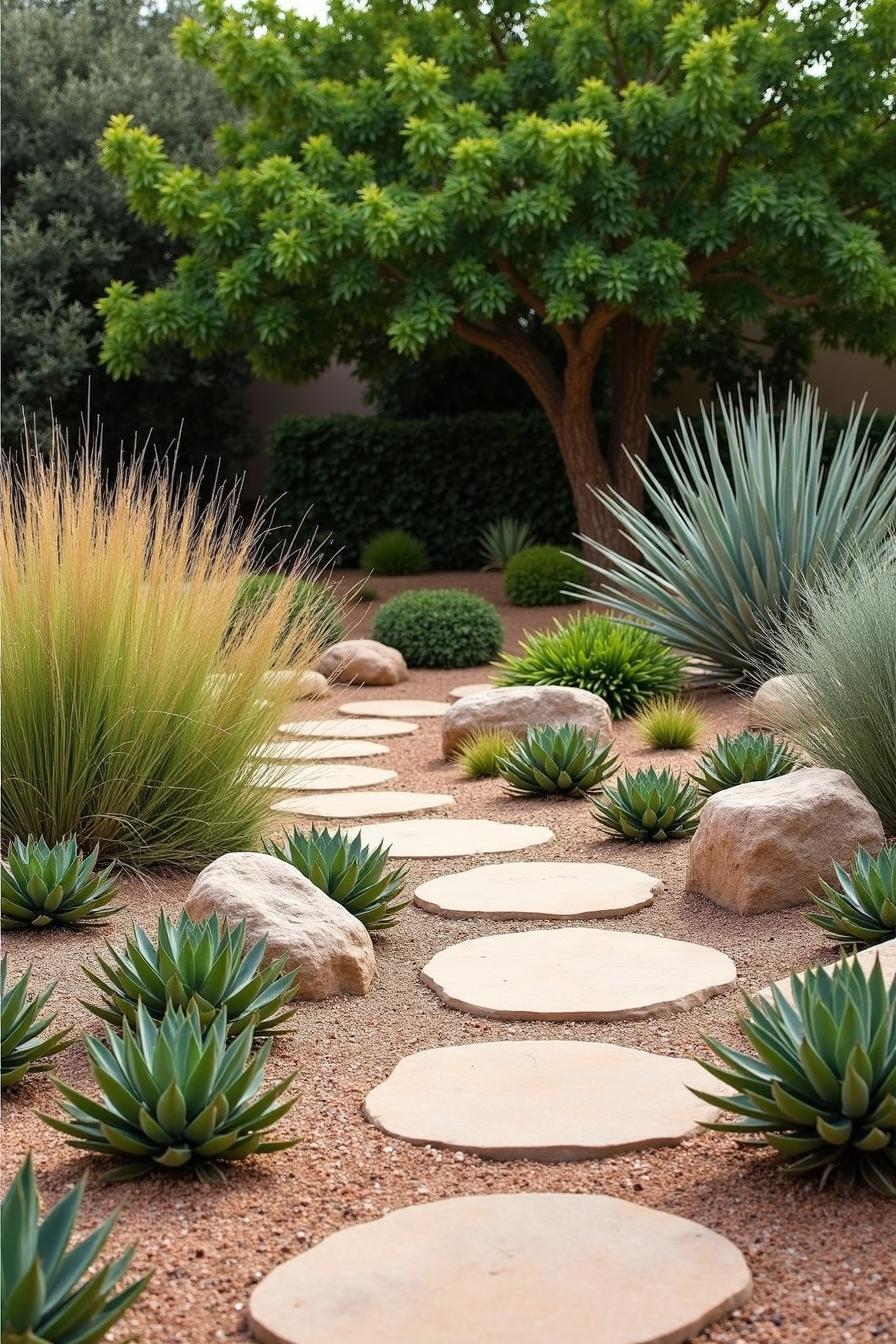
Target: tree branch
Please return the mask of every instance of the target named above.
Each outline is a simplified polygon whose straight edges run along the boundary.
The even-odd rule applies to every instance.
[[[705,277],[704,283],[710,284],[715,283],[738,282],[748,283],[771,301],[781,306],[792,308],[804,308],[816,305],[820,302],[821,296],[819,292],[801,296],[793,296],[782,293],[748,271],[735,271],[716,271]]]
[[[500,332],[483,327],[457,313],[452,322],[452,331],[460,339],[493,353],[506,362],[527,384],[552,422],[558,421],[562,409],[563,391],[562,384],[545,354],[517,327],[508,327]]]

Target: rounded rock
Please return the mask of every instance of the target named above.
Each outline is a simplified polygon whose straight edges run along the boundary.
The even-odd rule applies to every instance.
[[[378,686],[395,685],[408,679],[408,670],[403,656],[398,649],[371,639],[353,639],[341,641],[329,647],[322,656],[317,669],[324,677],[336,682]]]
[[[464,740],[472,734],[485,729],[503,730],[522,738],[531,727],[540,726],[560,727],[569,723],[580,727],[589,735],[606,741],[611,737],[612,724],[609,708],[602,698],[591,692],[577,688],[552,686],[524,686],[520,687],[494,687],[458,698],[448,709],[442,722],[442,751],[446,758],[452,756]]]

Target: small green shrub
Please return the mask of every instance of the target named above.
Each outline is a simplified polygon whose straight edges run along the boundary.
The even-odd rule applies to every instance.
[[[497,777],[499,773],[498,764],[500,757],[504,756],[515,740],[512,734],[492,729],[479,729],[463,739],[454,753],[454,758],[465,777],[472,779]]]
[[[151,1277],[150,1273],[121,1288],[134,1253],[133,1245],[84,1279],[107,1242],[118,1217],[117,1211],[75,1246],[69,1247],[86,1187],[86,1176],[41,1218],[38,1195],[30,1152],[17,1172],[4,1197],[0,1217],[0,1237],[3,1245],[0,1325],[4,1344],[98,1344],[141,1294]]]
[[[497,663],[496,683],[502,685],[549,685],[577,687],[597,694],[605,700],[613,717],[619,718],[631,713],[655,697],[676,692],[681,684],[684,659],[676,655],[654,634],[638,626],[629,625],[601,615],[581,614],[564,623],[555,620],[553,629],[527,634],[521,644],[521,654],[504,653]]]
[[[503,644],[503,626],[494,606],[481,597],[463,590],[449,589],[420,589],[402,593],[384,604],[376,616],[372,633],[375,639],[399,649],[410,667],[433,667],[456,668],[482,665],[495,658]]]
[[[28,986],[32,967],[29,966],[15,984],[7,992],[7,959],[4,955],[0,964],[0,1088],[5,1089],[21,1081],[29,1071],[44,1072],[51,1067],[46,1061],[69,1044],[65,1030],[48,1035],[43,1035],[55,1019],[55,1013],[42,1018],[39,1016],[56,987],[56,981],[32,998],[28,999]]]
[[[571,585],[581,581],[583,571],[581,563],[556,546],[541,545],[524,548],[509,559],[504,570],[504,593],[512,604],[526,607],[575,603],[581,599],[568,591]]]
[[[67,925],[104,919],[122,908],[109,906],[115,894],[117,879],[113,874],[113,865],[95,873],[99,850],[98,846],[86,857],[79,854],[75,835],[50,847],[42,836],[37,840],[30,836],[25,842],[15,839],[10,843],[6,861],[0,864],[0,923],[3,929],[30,927],[39,928],[54,924]]]
[[[704,721],[695,701],[668,696],[658,698],[639,712],[637,722],[639,734],[646,745],[657,750],[687,750],[693,748],[704,730]]]
[[[301,626],[310,614],[316,633],[316,638],[322,647],[339,642],[346,635],[346,625],[341,605],[326,586],[317,580],[295,580],[290,604],[290,617],[292,622]],[[284,583],[284,576],[277,573],[250,575],[241,584],[234,612],[234,624],[240,624],[250,615],[254,617],[268,609]]]
[[[480,534],[480,548],[483,560],[483,571],[498,570],[505,569],[510,560],[519,553],[535,544],[535,539],[530,526],[527,522],[511,517],[503,517],[487,525]]]
[[[499,772],[511,793],[522,794],[560,795],[582,797],[594,792],[619,763],[610,744],[602,744],[576,724],[565,724],[558,728],[547,726],[530,728],[525,738],[512,746],[498,762]]]
[[[774,778],[789,773],[800,763],[798,758],[787,746],[769,734],[745,730],[738,735],[719,735],[714,745],[706,750],[699,759],[691,778],[703,795],[708,796],[725,789],[746,783]]]
[[[428,568],[427,556],[423,543],[405,532],[396,529],[379,533],[368,541],[361,553],[360,568],[380,575],[407,576],[421,574]]]
[[[356,598],[359,603],[368,604],[379,600],[379,594],[377,590],[373,585],[366,584],[356,591]]]
[[[350,838],[338,829],[331,831],[312,827],[307,834],[294,829],[281,847],[269,839],[263,842],[267,853],[293,866],[318,888],[353,914],[370,930],[381,931],[394,926],[400,911],[410,903],[397,900],[407,880],[407,869],[403,867],[387,872],[385,866],[389,856],[389,849],[381,845],[374,849],[364,845],[359,837]]]
[[[606,832],[634,841],[661,841],[691,837],[697,828],[702,801],[694,787],[667,769],[657,771],[650,767],[633,773],[628,771],[616,779],[615,785],[607,785],[593,804],[593,815]]]
[[[775,986],[770,1002],[758,996],[750,1001],[740,1026],[759,1058],[753,1058],[712,1038],[705,1039],[722,1064],[702,1064],[707,1071],[734,1091],[719,1097],[694,1090],[700,1098],[740,1118],[705,1124],[705,1128],[743,1135],[750,1143],[765,1142],[789,1160],[785,1169],[795,1174],[820,1173],[822,1186],[834,1175],[849,1187],[859,1178],[881,1194],[896,1198],[896,980],[887,988],[879,960],[867,978],[858,959],[844,959],[832,968],[817,967],[791,979],[792,1006]]]
[[[850,869],[834,864],[839,889],[821,881],[822,895],[813,897],[819,910],[806,916],[837,942],[852,945],[871,945],[896,937],[896,845],[890,845],[874,856],[860,846]]]

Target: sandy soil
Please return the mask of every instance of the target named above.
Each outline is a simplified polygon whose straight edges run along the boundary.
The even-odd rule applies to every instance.
[[[385,1136],[361,1119],[361,1100],[405,1054],[430,1046],[517,1037],[612,1041],[661,1053],[706,1054],[700,1038],[709,1033],[738,1044],[738,995],[721,996],[686,1014],[630,1024],[504,1024],[449,1010],[418,981],[418,970],[434,953],[459,939],[538,926],[524,921],[446,920],[410,907],[399,926],[376,939],[379,973],[368,997],[301,1005],[293,1034],[276,1045],[268,1071],[273,1078],[297,1069],[296,1104],[281,1129],[302,1139],[295,1149],[234,1165],[225,1185],[198,1185],[193,1179],[156,1175],[124,1187],[101,1188],[102,1162],[80,1156],[38,1118],[56,1106],[52,1084],[40,1079],[21,1085],[5,1105],[4,1183],[30,1146],[44,1197],[57,1199],[86,1169],[91,1173],[86,1214],[96,1220],[124,1201],[116,1245],[139,1239],[136,1269],[155,1267],[155,1280],[112,1338],[135,1335],[148,1344],[196,1344],[247,1339],[245,1303],[253,1286],[273,1265],[340,1229],[410,1203],[466,1194],[517,1190],[599,1192],[623,1197],[699,1220],[738,1243],[752,1267],[756,1290],[751,1304],[700,1336],[717,1344],[866,1344],[896,1340],[896,1215],[885,1201],[864,1190],[819,1192],[812,1181],[789,1178],[767,1152],[744,1152],[725,1136],[706,1134],[671,1148],[576,1164],[500,1163],[412,1146]],[[630,864],[661,875],[667,887],[652,907],[624,918],[625,929],[705,942],[733,956],[745,991],[831,954],[799,910],[745,920],[683,893],[687,846],[680,841],[646,848],[600,838],[585,803],[508,800],[494,781],[465,782],[440,756],[438,720],[423,720],[416,734],[387,739],[397,787],[454,793],[458,804],[451,814],[549,824],[556,841],[511,858],[599,860]],[[58,977],[59,1020],[86,1031],[95,1025],[78,1000],[88,987],[78,968],[91,952],[90,933],[7,934],[5,943],[15,970],[33,957],[37,985]],[[176,914],[190,886],[189,877],[127,882],[127,906],[107,931],[112,940],[124,933],[130,917],[151,925],[160,906]],[[483,680],[483,670],[414,672],[409,682],[386,692],[392,697],[439,697],[455,684]],[[715,693],[700,696],[707,736],[744,724],[743,707],[733,696]],[[640,746],[631,725],[621,724],[615,741],[627,765],[659,762],[688,767],[691,753],[650,753]],[[61,1058],[59,1076],[85,1091],[93,1089],[82,1049],[76,1045]],[[525,612],[503,607],[510,647],[524,629],[571,608]],[[476,863],[460,859],[411,862],[411,884]],[[457,581],[498,599],[498,576],[426,576],[434,587]],[[384,691],[339,690],[324,703],[328,714],[341,699],[382,696]],[[403,580],[376,580],[382,598],[404,587]],[[373,608],[364,607],[357,632],[367,633]]]

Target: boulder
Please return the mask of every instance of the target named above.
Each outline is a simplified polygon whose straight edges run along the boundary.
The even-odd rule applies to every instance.
[[[755,914],[804,904],[812,893],[820,892],[819,879],[832,880],[832,863],[849,864],[860,845],[875,853],[885,841],[880,817],[849,776],[839,770],[808,767],[774,779],[744,784],[723,790],[708,799],[690,846],[686,891],[702,894],[721,906],[741,914]]]
[[[768,679],[760,685],[749,704],[748,726],[752,728],[777,730],[786,733],[807,711],[805,687],[805,678],[795,675],[779,675]]]
[[[319,698],[327,695],[329,689],[326,677],[317,671],[309,670],[300,675],[296,688],[296,699],[303,699]]]
[[[403,656],[399,650],[373,639],[355,639],[342,641],[331,646],[325,651],[318,665],[318,670],[324,677],[338,682],[377,686],[393,685],[408,679],[408,670]]]
[[[363,924],[340,904],[323,893],[291,865],[265,853],[233,852],[216,859],[198,875],[186,901],[186,911],[194,920],[215,914],[232,924],[245,919],[248,942],[267,937],[266,960],[286,954],[288,968],[298,967],[298,998],[315,1001],[340,994],[366,994],[375,976],[376,962],[371,939]]]
[[[598,695],[582,689],[556,686],[495,688],[464,696],[451,705],[443,716],[442,747],[445,758],[451,756],[466,737],[482,729],[501,729],[522,737],[531,726],[559,726],[569,723],[578,725],[595,738],[609,738],[611,734],[611,717],[607,703]]]

